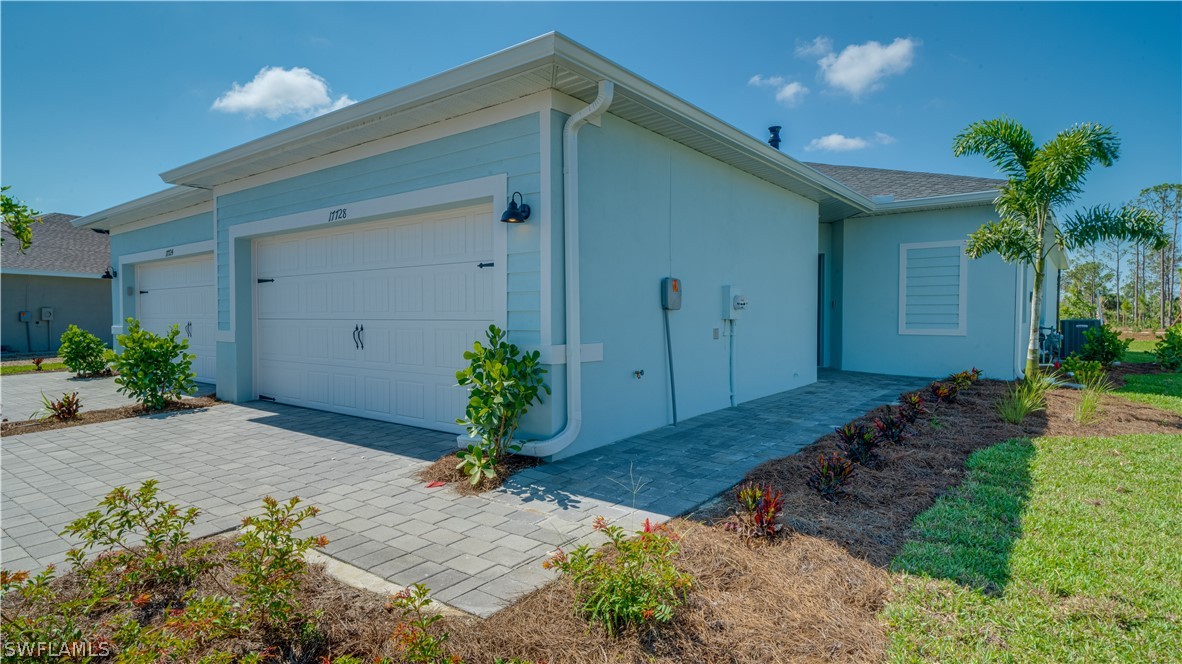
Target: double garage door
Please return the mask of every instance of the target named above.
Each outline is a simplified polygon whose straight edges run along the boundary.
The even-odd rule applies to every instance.
[[[261,399],[447,431],[461,431],[455,420],[463,415],[467,391],[456,385],[455,372],[466,364],[463,355],[495,319],[494,296],[502,266],[493,264],[493,220],[490,208],[483,206],[375,223],[261,239],[255,242],[256,286],[255,356],[256,388]]]
[[[179,338],[189,341],[189,352],[196,356],[192,366],[198,380],[213,383],[216,372],[216,298],[214,282],[215,276],[212,253],[191,258],[181,258],[137,265],[135,269],[137,294],[136,312],[142,328],[157,334],[166,334],[173,325],[177,326],[180,333]]]

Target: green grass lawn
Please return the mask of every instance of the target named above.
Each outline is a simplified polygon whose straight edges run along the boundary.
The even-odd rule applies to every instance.
[[[1152,363],[1157,361],[1153,351],[1156,341],[1152,340],[1134,340],[1122,357],[1122,362],[1129,363]]]
[[[1125,384],[1115,392],[1120,395],[1131,400],[1149,404],[1167,410],[1182,414],[1182,373],[1163,373],[1140,375],[1133,374],[1125,376]]]
[[[966,662],[1171,661],[1182,651],[1182,514],[1177,501],[1182,492],[1182,436],[1141,435],[1110,438],[1054,438],[1010,441],[977,452],[969,459],[966,481],[915,520],[915,537],[895,558],[896,589],[883,614],[890,627],[890,661]]]
[[[12,375],[33,372],[37,369],[32,363],[27,364],[5,365],[0,365],[0,376],[5,375]],[[60,363],[47,363],[42,363],[42,371],[60,371],[67,370],[66,364]]]

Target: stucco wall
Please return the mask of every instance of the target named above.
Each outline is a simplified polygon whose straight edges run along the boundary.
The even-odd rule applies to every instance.
[[[0,282],[0,315],[2,319],[2,344],[19,352],[55,352],[60,345],[60,336],[71,323],[96,335],[109,346],[111,342],[111,281],[102,279],[5,274]],[[46,323],[40,320],[41,307],[51,307],[54,311],[54,320]],[[23,310],[32,312],[32,323],[18,323],[18,312]]]
[[[750,308],[741,314],[734,339],[736,403],[815,382],[818,224],[816,204],[608,114],[600,127],[585,126],[580,135],[580,228],[583,343],[603,343],[603,361],[583,364],[583,432],[562,457],[672,422],[666,348],[659,292],[661,277],[680,277],[684,290],[682,309],[669,314],[680,420],[729,406],[729,340],[724,327],[722,286],[733,285],[749,298]]]
[[[1011,378],[1014,374],[1015,343],[1017,336],[1017,268],[1006,264],[995,255],[968,261],[967,324],[965,336],[899,334],[899,244],[961,240],[995,215],[989,206],[846,219],[842,225],[842,291],[843,295],[841,369],[918,376],[939,376],[976,366],[995,378]]]

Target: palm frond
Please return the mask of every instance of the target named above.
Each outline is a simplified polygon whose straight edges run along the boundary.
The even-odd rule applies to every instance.
[[[1073,213],[1062,221],[1062,235],[1065,246],[1069,249],[1084,247],[1106,240],[1124,240],[1144,243],[1156,250],[1164,248],[1169,243],[1163,227],[1163,221],[1158,214],[1130,204],[1117,209],[1107,205],[1100,205],[1089,209]]]
[[[975,259],[996,252],[1005,262],[1035,263],[1040,250],[1039,238],[1031,225],[1010,217],[1004,217],[997,221],[987,223],[969,235],[965,251],[968,256]]]
[[[954,138],[953,153],[956,157],[967,155],[983,155],[993,163],[997,169],[1011,179],[1024,179],[1037,150],[1033,137],[1021,124],[1007,117],[975,122]]]
[[[1054,206],[1063,205],[1072,201],[1081,193],[1087,174],[1094,165],[1111,166],[1119,156],[1120,140],[1111,128],[1093,123],[1082,123],[1062,131],[1038,150],[1030,165],[1029,178],[1034,188]]]

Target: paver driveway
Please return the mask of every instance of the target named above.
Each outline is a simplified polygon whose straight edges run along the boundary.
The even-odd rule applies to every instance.
[[[58,371],[54,372],[35,372],[6,376],[0,379],[0,414],[7,419],[14,421],[31,419],[32,415],[42,409],[42,394],[57,399],[64,393],[78,392],[84,411],[117,408],[135,403],[134,401],[119,393],[113,377],[76,378],[72,372]],[[213,392],[213,385],[198,382],[198,394],[209,394]]]
[[[255,511],[262,496],[299,496],[324,510],[306,532],[330,537],[325,553],[401,585],[425,582],[439,601],[484,616],[551,578],[538,564],[556,547],[600,541],[590,524],[597,514],[634,526],[647,517],[663,519],[688,511],[732,485],[759,462],[792,453],[839,424],[926,382],[918,379],[825,371],[815,384],[688,420],[513,476],[500,491],[464,498],[445,488],[429,489],[413,477],[416,471],[454,448],[453,435],[273,404],[221,405],[210,409],[139,418],[5,438],[2,444],[2,558],[6,569],[28,569],[63,560],[70,543],[54,534],[67,522],[90,509],[111,487],[157,478],[167,498],[202,508],[205,514],[196,535],[234,528],[243,514]]]

